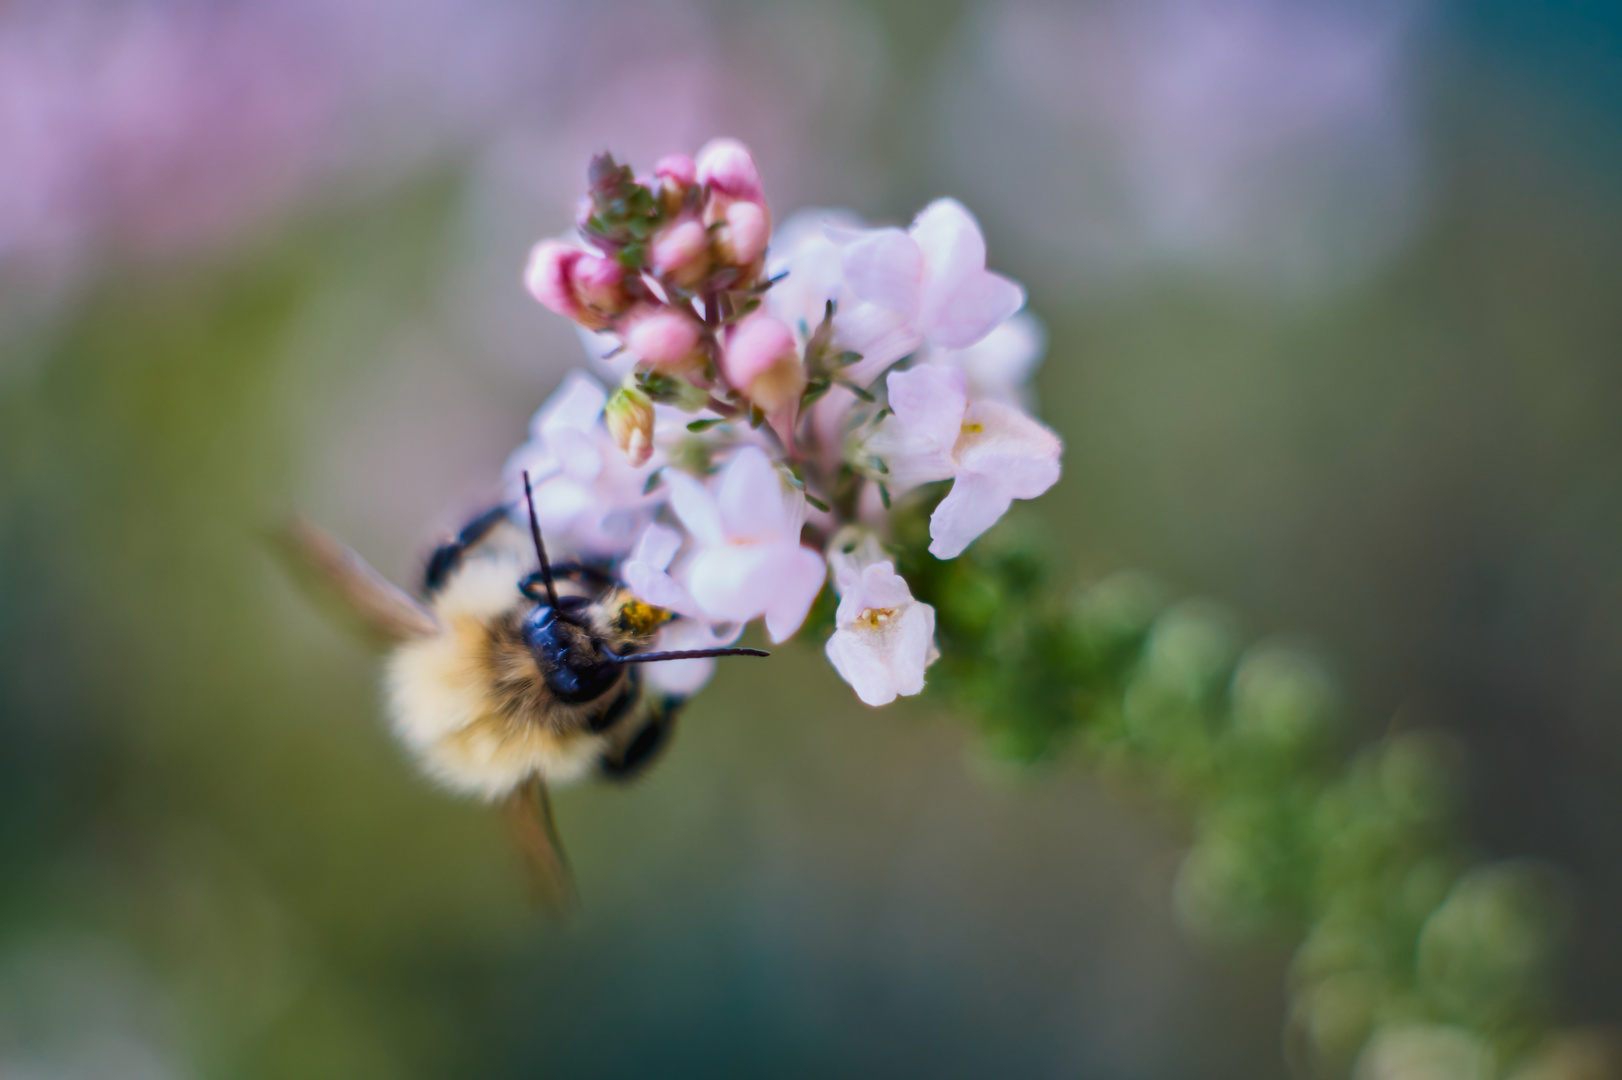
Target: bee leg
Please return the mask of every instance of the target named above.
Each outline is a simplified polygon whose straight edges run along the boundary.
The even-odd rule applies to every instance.
[[[600,768],[604,778],[613,781],[627,781],[637,778],[655,761],[672,736],[676,719],[677,705],[669,702],[662,711],[653,714],[633,736],[618,755],[604,754],[600,760]]]
[[[437,592],[460,563],[466,552],[479,543],[499,523],[507,517],[507,507],[498,506],[486,511],[464,526],[454,539],[438,547],[429,558],[424,575],[424,587],[428,593]]]

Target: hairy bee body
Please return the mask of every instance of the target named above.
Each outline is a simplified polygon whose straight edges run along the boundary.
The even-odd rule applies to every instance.
[[[536,568],[522,533],[502,514],[476,519],[458,538],[435,553],[427,571],[427,606],[437,628],[433,634],[405,639],[387,662],[386,698],[394,731],[431,777],[453,790],[491,800],[501,799],[534,777],[556,787],[594,776],[623,780],[646,767],[667,740],[679,700],[645,691],[636,665],[616,665],[607,680],[566,697],[555,690],[559,672],[525,639],[525,621],[538,605],[516,585]],[[602,644],[623,655],[644,650],[665,615],[578,567],[558,567],[556,582],[561,602],[574,620],[556,631],[579,638],[561,643],[579,656]]]

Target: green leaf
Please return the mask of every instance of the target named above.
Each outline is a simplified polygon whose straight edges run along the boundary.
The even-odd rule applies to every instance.
[[[821,511],[825,512],[829,512],[830,508],[828,505],[808,492],[804,496],[807,503]]]
[[[891,508],[891,497],[886,485],[879,482],[878,487],[883,507],[887,510]]]
[[[646,482],[643,489],[643,494],[646,495],[654,491],[658,486],[662,480],[662,469],[652,472]]]
[[[691,422],[686,425],[688,431],[695,433],[701,433],[725,422],[725,418],[706,418]]]

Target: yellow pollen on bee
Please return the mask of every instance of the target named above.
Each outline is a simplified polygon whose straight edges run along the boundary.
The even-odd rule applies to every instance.
[[[895,610],[888,608],[866,608],[859,613],[855,621],[858,625],[875,629],[883,627],[895,614]]]
[[[671,613],[663,609],[634,598],[623,604],[619,612],[618,621],[625,630],[641,635],[649,634],[671,618]]]
[[[965,422],[961,427],[961,433],[967,435],[981,434],[984,430],[984,426],[976,422]]]

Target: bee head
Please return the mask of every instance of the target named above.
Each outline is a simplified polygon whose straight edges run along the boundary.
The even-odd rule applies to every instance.
[[[745,648],[722,648],[622,655],[615,653],[586,616],[593,601],[581,596],[559,597],[541,534],[527,471],[523,477],[532,536],[540,569],[519,582],[520,591],[536,604],[525,617],[521,629],[523,639],[532,652],[550,690],[564,702],[579,703],[595,700],[608,693],[619,679],[624,664],[736,655],[767,656],[764,651]],[[640,603],[637,612],[657,610]]]
[[[589,602],[583,597],[563,597],[557,606],[538,602],[524,619],[520,629],[523,639],[533,654],[549,689],[563,702],[580,703],[596,700],[609,692],[622,674],[621,663],[580,615]]]

